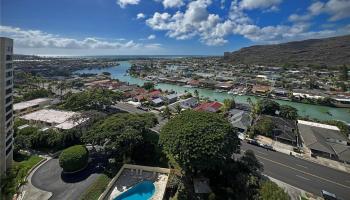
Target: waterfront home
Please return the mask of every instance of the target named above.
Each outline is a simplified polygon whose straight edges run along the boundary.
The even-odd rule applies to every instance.
[[[188,80],[187,84],[194,87],[198,87],[200,85],[200,81],[199,80],[195,80],[193,79],[189,81]]]
[[[157,98],[161,96],[161,91],[157,90],[153,90],[155,91],[150,92],[147,94],[148,98],[155,99],[153,98]]]
[[[48,98],[37,98],[39,99],[35,99],[28,101],[26,101],[14,104],[13,107],[14,112],[16,116],[20,116],[36,111],[41,109],[51,104],[52,99]]]
[[[315,155],[331,159],[338,160],[343,162],[350,163],[350,145],[349,147],[350,142],[348,138],[343,135],[338,127],[324,124],[306,121],[298,120],[298,127],[300,134],[302,140],[305,147],[306,147],[310,150],[312,155]]]
[[[216,84],[215,87],[216,88],[218,89],[229,90],[233,87],[233,84],[229,82],[220,82]]]
[[[337,97],[333,98],[333,104],[337,107],[350,108],[350,97]]]
[[[200,82],[200,86],[207,88],[214,88],[217,82],[213,80],[207,79],[209,80],[205,79],[201,79]]]
[[[283,98],[288,97],[289,91],[282,88],[274,88],[272,91],[272,95],[275,95],[277,97],[281,97]]]
[[[302,90],[297,89],[293,90],[293,94],[292,92],[293,97],[300,99],[306,98],[309,99],[322,99],[326,97],[322,92],[314,90],[310,91],[312,90]]]
[[[221,108],[224,105],[219,102],[213,101],[215,102],[209,102],[203,103],[196,107],[194,110],[198,111],[213,112],[219,112]]]
[[[271,90],[271,86],[263,85],[253,85],[252,90],[251,89],[252,93],[260,95],[267,95]]]
[[[178,97],[178,95],[174,93],[175,94],[170,94],[165,96],[165,100],[166,99],[168,104],[171,104],[177,101]]]

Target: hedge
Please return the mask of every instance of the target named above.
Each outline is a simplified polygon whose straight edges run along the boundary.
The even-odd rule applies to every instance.
[[[63,150],[59,157],[59,163],[61,167],[62,167],[64,172],[73,172],[78,171],[84,168],[85,168],[88,163],[88,157],[89,157],[87,149],[84,146],[80,145],[76,145]]]

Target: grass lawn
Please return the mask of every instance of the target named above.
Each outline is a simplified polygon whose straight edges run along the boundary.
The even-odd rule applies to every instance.
[[[111,180],[107,175],[103,174],[101,174],[93,184],[86,190],[81,199],[82,200],[97,200],[99,197],[104,191]]]
[[[3,189],[4,193],[9,197],[16,193],[19,188],[19,186],[25,184],[24,178],[26,177],[30,169],[35,165],[42,160],[43,160],[43,158],[33,155],[34,156],[18,155],[14,158],[14,161],[13,166],[9,172],[7,172],[7,177],[6,177],[4,182]]]

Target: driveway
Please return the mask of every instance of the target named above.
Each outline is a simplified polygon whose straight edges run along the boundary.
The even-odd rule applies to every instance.
[[[52,159],[47,162],[43,165],[33,174],[31,182],[36,187],[42,190],[48,191],[54,193],[50,199],[51,200],[75,200],[79,198],[91,184],[95,181],[99,174],[95,168],[91,165],[85,170],[76,175],[66,176],[62,174],[62,169],[59,165],[58,159]]]

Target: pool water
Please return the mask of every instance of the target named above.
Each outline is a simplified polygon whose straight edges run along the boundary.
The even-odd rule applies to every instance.
[[[115,198],[114,200],[150,200],[153,195],[155,191],[155,187],[153,183],[149,181],[144,181],[140,183],[139,183],[133,187]]]

